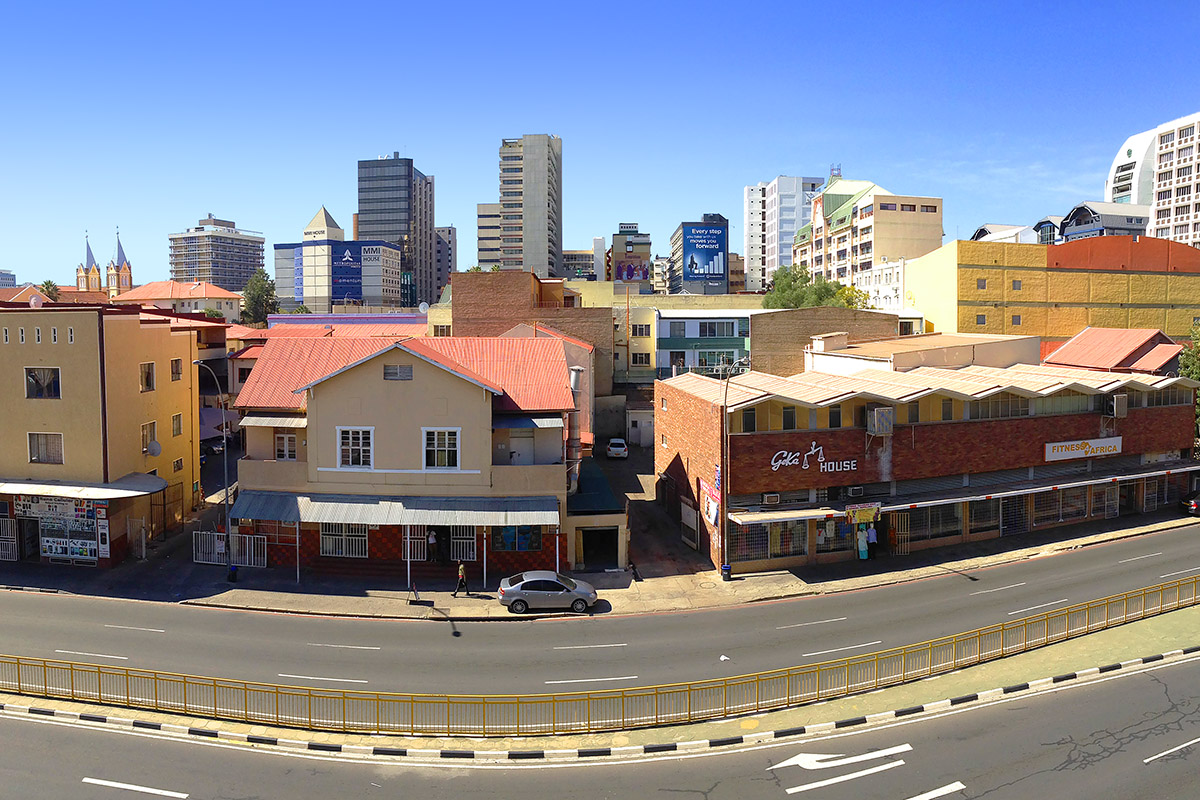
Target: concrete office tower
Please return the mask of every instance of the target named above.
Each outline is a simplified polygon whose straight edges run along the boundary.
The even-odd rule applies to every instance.
[[[592,250],[593,254],[593,267],[592,274],[595,276],[603,275],[605,271],[606,257],[607,251],[605,237],[594,237]]]
[[[653,258],[650,233],[639,232],[638,223],[619,223],[619,231],[612,236],[611,269],[605,279],[615,281],[638,282],[652,280],[652,264]]]
[[[358,161],[358,213],[354,236],[356,240],[390,242],[401,250],[405,271],[412,271],[417,302],[436,302],[440,293],[436,269],[435,202],[434,177],[425,175],[416,169],[412,159],[400,157],[397,151],[390,156]]]
[[[15,272],[9,270],[0,270],[0,288],[12,288],[17,286]]]
[[[237,229],[233,221],[218,219],[211,213],[205,218],[198,221],[197,226],[181,233],[168,234],[171,280],[181,283],[198,282],[209,283],[230,291],[241,292],[255,271],[264,267],[264,237],[258,232]]]
[[[499,149],[500,203],[478,205],[478,259],[480,266],[498,265],[504,269],[522,269],[544,277],[559,277],[563,271],[562,240],[562,139],[551,135],[526,135],[519,139],[503,139]]]
[[[457,269],[457,233],[454,225],[435,228],[436,242],[436,273],[435,280],[438,298],[451,276]]]
[[[1200,246],[1200,173],[1197,168],[1196,149],[1196,130],[1200,122],[1200,112],[1161,125],[1154,129],[1133,135],[1122,145],[1111,166],[1105,186],[1105,198],[1107,202],[1150,206],[1150,213],[1145,232],[1154,237]]]
[[[714,213],[702,214],[701,222],[682,222],[671,236],[671,253],[668,271],[669,293],[710,294],[727,294],[729,289],[728,254],[728,220],[722,215]]]
[[[744,187],[744,241],[747,291],[763,291],[772,283],[775,269],[792,264],[792,242],[796,231],[811,221],[811,203],[824,181],[820,178],[779,176],[770,182]]]

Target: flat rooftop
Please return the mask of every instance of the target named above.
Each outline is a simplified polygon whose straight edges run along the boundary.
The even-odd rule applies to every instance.
[[[1040,338],[1035,336],[995,335],[951,333],[927,333],[900,337],[853,343],[836,350],[824,351],[824,354],[842,355],[866,358],[887,359],[898,353],[904,353],[947,348],[1019,341]]]

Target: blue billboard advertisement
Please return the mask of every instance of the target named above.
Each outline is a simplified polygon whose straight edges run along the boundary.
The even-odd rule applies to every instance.
[[[362,302],[362,245],[354,240],[349,242],[331,242],[331,303],[343,303],[348,300]]]
[[[727,227],[720,225],[684,224],[682,228],[683,250],[683,281],[685,290],[698,294],[726,293],[728,289]]]

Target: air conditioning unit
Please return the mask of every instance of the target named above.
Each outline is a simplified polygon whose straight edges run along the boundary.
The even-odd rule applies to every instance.
[[[848,497],[862,497],[864,491],[862,486],[852,486],[847,488],[846,492]]]
[[[1106,397],[1106,415],[1115,418],[1126,418],[1128,406],[1128,395],[1123,393],[1121,394],[1116,394]]]
[[[780,493],[764,493],[762,496],[762,505],[776,505],[780,503]]]
[[[884,436],[893,435],[895,412],[894,407],[886,405],[877,405],[867,407],[866,425],[868,434]]]

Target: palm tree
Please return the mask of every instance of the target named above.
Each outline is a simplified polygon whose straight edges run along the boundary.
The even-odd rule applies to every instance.
[[[54,281],[47,279],[37,287],[39,291],[47,297],[53,302],[57,302],[59,298],[59,287]]]

